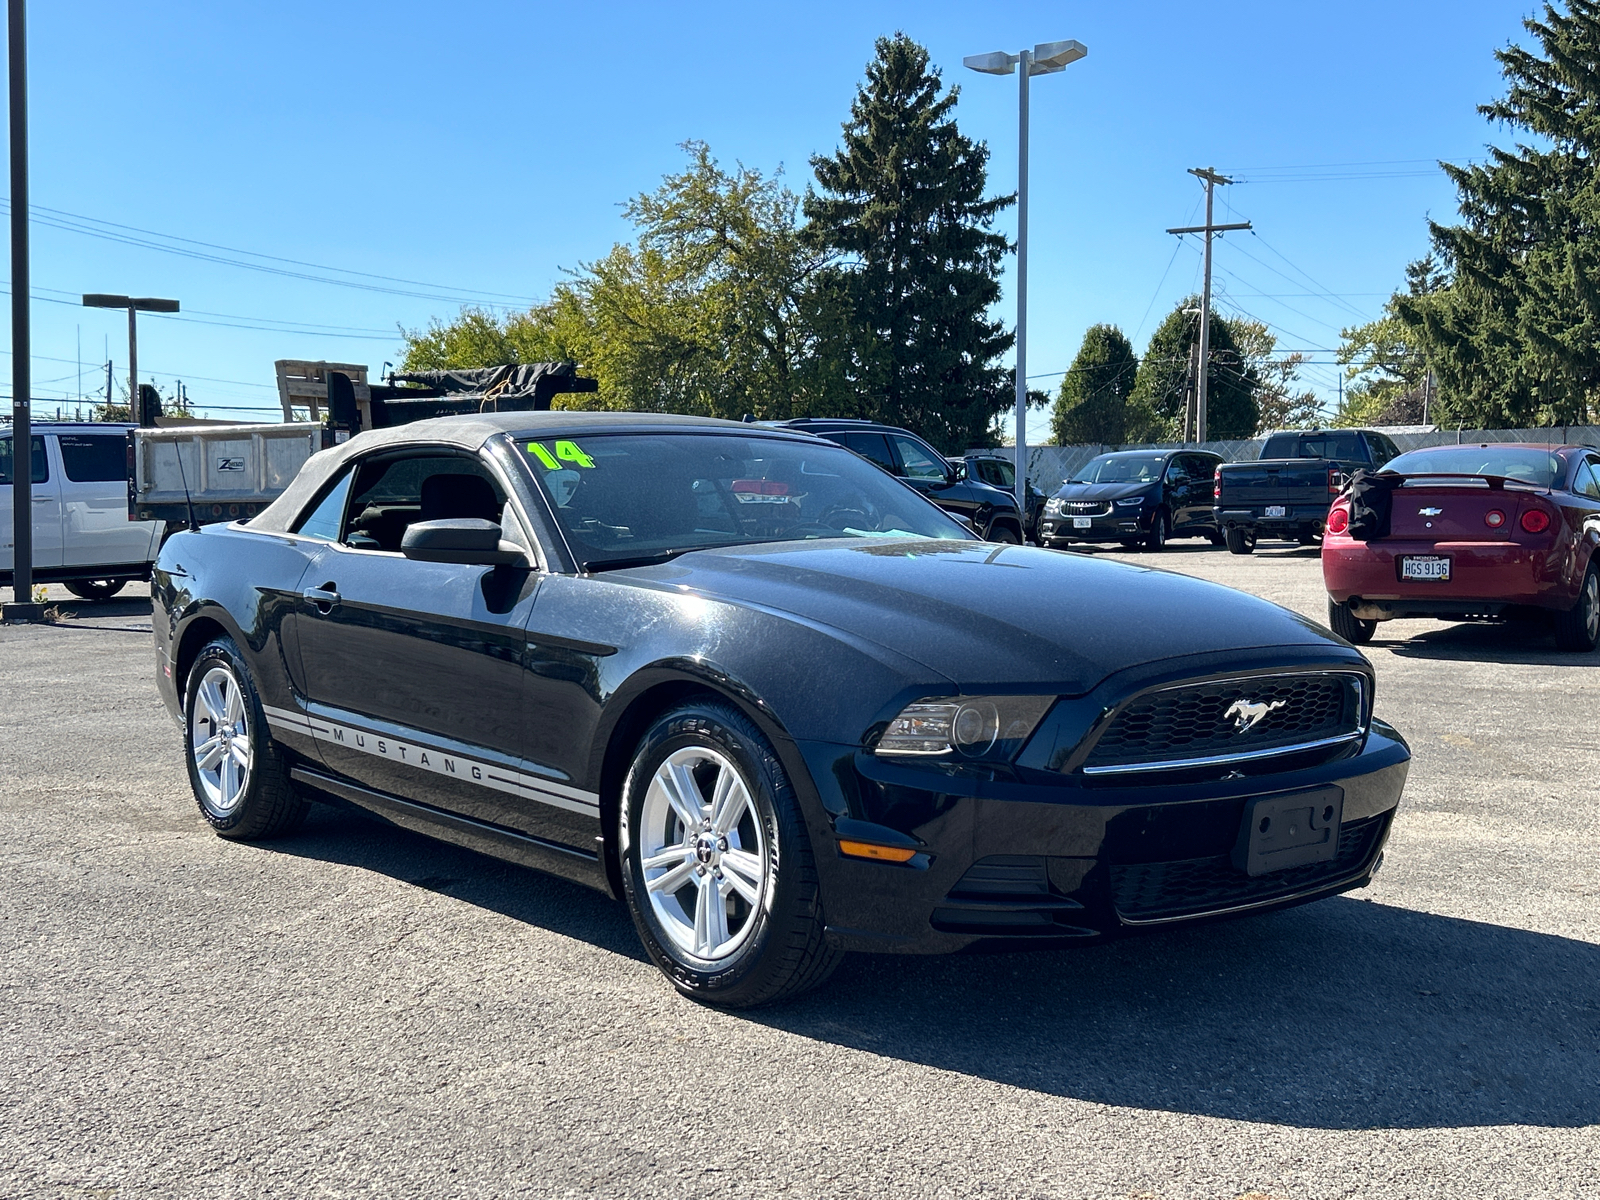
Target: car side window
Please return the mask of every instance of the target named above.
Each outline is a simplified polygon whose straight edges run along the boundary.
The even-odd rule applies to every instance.
[[[48,463],[45,454],[44,437],[35,435],[31,440],[31,483],[47,483],[49,479]],[[11,485],[14,481],[14,456],[13,437],[0,438],[0,485]]]
[[[948,469],[941,459],[932,453],[919,442],[912,438],[895,435],[891,439],[900,457],[904,473],[908,478],[938,482],[942,482],[948,478]]]
[[[1182,485],[1189,481],[1190,477],[1186,456],[1178,455],[1173,457],[1166,471],[1165,478],[1167,483],[1174,486]]]
[[[877,464],[895,474],[900,473],[889,449],[886,438],[880,433],[862,433],[842,433],[842,443],[845,447]]]
[[[1399,454],[1398,448],[1385,434],[1367,434],[1367,440],[1373,465],[1380,467]]]
[[[1589,498],[1600,499],[1600,472],[1600,463],[1590,457],[1580,464],[1574,476],[1573,491]]]
[[[347,468],[325,492],[321,500],[298,522],[293,531],[302,535],[330,541],[338,540],[353,472]]]
[[[94,482],[127,481],[127,443],[123,437],[62,433],[57,439],[62,458],[66,479],[75,482]]]
[[[366,460],[358,465],[340,540],[356,550],[399,552],[405,531],[414,522],[461,518],[478,518],[501,524],[506,499],[501,487],[474,458],[436,453],[398,456],[386,455]]]

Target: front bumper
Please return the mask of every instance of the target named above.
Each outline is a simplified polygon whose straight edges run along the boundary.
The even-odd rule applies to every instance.
[[[1076,542],[1089,543],[1139,539],[1148,532],[1150,507],[1145,505],[1129,512],[1113,509],[1110,514],[1093,515],[1086,518],[1089,522],[1088,527],[1081,528],[1074,524],[1074,514],[1046,515],[1041,518],[1039,529],[1039,541],[1045,546],[1061,546]]]
[[[851,794],[824,800],[859,838],[871,825],[913,840],[921,851],[905,866],[845,857],[831,844],[816,847],[829,934],[849,950],[944,954],[982,943],[1018,947],[1096,940],[1155,925],[1202,920],[1286,907],[1366,885],[1382,851],[1409,767],[1410,752],[1398,732],[1378,721],[1358,749],[1334,760],[1291,772],[1198,783],[1154,782],[1140,786],[1094,786],[1079,778],[1028,771],[1028,779],[984,779],[901,764],[828,743],[800,744],[812,778],[839,785]],[[1342,789],[1343,814],[1338,854],[1334,861],[1253,877],[1234,867],[1230,859],[1249,800],[1330,787]]]

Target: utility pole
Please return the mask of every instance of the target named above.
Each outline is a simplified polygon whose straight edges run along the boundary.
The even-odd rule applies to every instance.
[[[13,393],[13,603],[0,607],[0,617],[7,621],[42,622],[44,609],[32,597],[32,508],[31,363],[28,145],[25,0],[8,0],[8,69],[10,164]]]
[[[108,409],[112,404],[114,400],[113,384],[114,372],[114,362],[108,358],[105,364],[106,376],[106,399],[105,403]]]
[[[1252,225],[1249,221],[1218,225],[1213,222],[1214,186],[1231,184],[1233,180],[1218,173],[1212,168],[1193,168],[1188,172],[1202,180],[1206,189],[1206,220],[1204,226],[1167,229],[1168,234],[1182,235],[1194,233],[1204,234],[1204,280],[1200,320],[1199,351],[1199,366],[1196,390],[1196,441],[1203,443],[1207,437],[1207,398],[1209,367],[1209,326],[1212,270],[1212,239],[1214,234],[1235,230],[1249,230]]]

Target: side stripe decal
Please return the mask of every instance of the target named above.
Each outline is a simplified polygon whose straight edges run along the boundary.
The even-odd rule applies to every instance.
[[[366,729],[263,705],[270,726],[283,732],[311,736],[330,745],[335,745],[528,799],[587,816],[599,815],[599,795],[559,784],[542,777],[426,745],[401,740]]]

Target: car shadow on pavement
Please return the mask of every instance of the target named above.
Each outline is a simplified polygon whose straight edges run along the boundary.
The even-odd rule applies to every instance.
[[[1370,652],[1382,650],[1407,658],[1489,662],[1506,664],[1581,667],[1600,667],[1600,653],[1574,653],[1557,650],[1550,624],[1536,619],[1491,623],[1445,624],[1410,638],[1385,638],[1382,624],[1366,649]]]
[[[73,621],[89,618],[151,618],[152,608],[150,599],[146,595],[95,601],[78,599],[51,600],[46,603],[46,609],[55,612],[61,620]]]
[[[260,849],[339,864],[388,876],[418,888],[441,893],[514,920],[578,940],[649,965],[625,907],[589,887],[494,858],[388,824],[358,810],[317,803],[301,832],[291,836],[257,843]]]
[[[828,985],[788,1006],[746,1014],[748,1019],[798,1035],[1031,1090],[1103,1104],[1320,1129],[1397,1129],[1505,1125],[1576,1127],[1600,1123],[1600,946],[1528,931],[1340,898],[1269,916],[1179,930],[1069,951],[942,958],[852,956]]]

